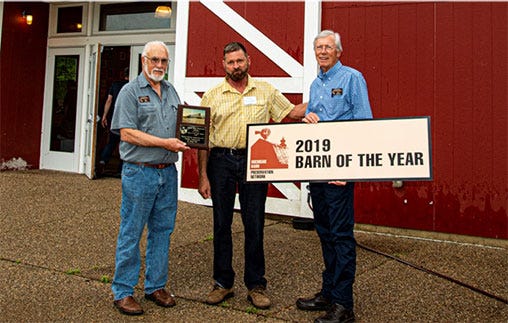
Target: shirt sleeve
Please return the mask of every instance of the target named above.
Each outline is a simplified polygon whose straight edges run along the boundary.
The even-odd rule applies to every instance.
[[[353,78],[353,94],[352,98],[353,112],[353,119],[372,119],[372,113],[369,101],[367,86],[366,82],[362,74],[360,73]]]
[[[271,117],[275,122],[279,122],[287,116],[294,107],[294,103],[293,105],[279,90],[275,89],[274,90],[273,98],[272,103],[273,101],[271,112]]]

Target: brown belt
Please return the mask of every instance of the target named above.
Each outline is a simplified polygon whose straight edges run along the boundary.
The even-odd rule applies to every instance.
[[[130,162],[130,163],[141,166],[153,168],[159,169],[163,169],[172,165],[174,164],[172,163],[166,163],[154,164],[139,162]]]

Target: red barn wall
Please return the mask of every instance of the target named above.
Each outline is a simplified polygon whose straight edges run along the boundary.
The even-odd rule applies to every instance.
[[[0,58],[0,160],[7,161],[13,158],[21,158],[26,161],[31,168],[38,168],[39,164],[45,75],[49,4],[40,2],[3,2],[3,19]],[[32,26],[26,25],[21,13],[25,10],[30,10],[34,18]]]
[[[507,21],[508,3],[364,3],[322,2],[322,29],[332,29],[341,32],[344,50],[341,61],[362,71],[368,83],[374,117],[426,115],[431,116],[434,181],[430,182],[405,182],[403,189],[393,189],[390,183],[361,183],[357,188],[357,222],[406,228],[508,239],[507,204],[508,199],[507,180],[508,167],[507,136],[507,48],[508,30]]]

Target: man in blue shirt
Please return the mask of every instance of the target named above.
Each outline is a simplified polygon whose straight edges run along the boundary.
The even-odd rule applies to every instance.
[[[353,310],[353,285],[355,277],[356,263],[356,243],[353,232],[354,226],[354,182],[332,181],[330,182],[315,182],[310,184],[310,193],[312,201],[315,228],[320,238],[325,268],[322,274],[322,287],[320,292],[310,298],[299,298],[296,303],[298,308],[304,310],[327,310],[326,314],[316,319],[316,323],[333,322],[352,322],[355,318]],[[339,34],[329,30],[325,30],[318,34],[314,41],[315,56],[320,68],[320,73],[310,86],[310,97],[304,121],[308,123],[315,123],[319,121],[349,120],[358,119],[372,119],[372,114],[369,102],[366,82],[361,73],[355,69],[342,65],[339,59],[342,52],[342,47]]]
[[[177,114],[177,107],[180,101],[174,87],[164,79],[169,60],[169,50],[163,42],[155,41],[146,44],[142,53],[142,73],[122,88],[118,96],[113,116],[111,130],[121,135],[120,156],[123,161],[122,172],[122,200],[120,213],[121,219],[117,243],[115,263],[115,273],[112,285],[114,304],[122,314],[138,315],[143,313],[143,309],[133,296],[134,288],[138,281],[141,262],[139,244],[145,224],[148,230],[145,263],[146,267],[144,286],[145,298],[154,302],[159,306],[170,307],[175,305],[175,299],[164,289],[167,282],[170,236],[173,231],[177,209],[177,172],[174,164],[178,158],[178,152],[190,149],[186,144],[175,137]]]

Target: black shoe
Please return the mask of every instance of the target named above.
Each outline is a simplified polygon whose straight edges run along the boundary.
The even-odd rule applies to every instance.
[[[327,310],[329,309],[331,305],[330,301],[326,298],[320,293],[316,293],[314,297],[310,298],[299,298],[296,302],[296,307],[302,310],[313,311],[320,311]]]
[[[355,317],[354,313],[352,309],[347,309],[343,306],[339,304],[333,304],[327,312],[326,314],[318,318],[313,322],[318,323],[340,323],[353,322],[355,321]]]

